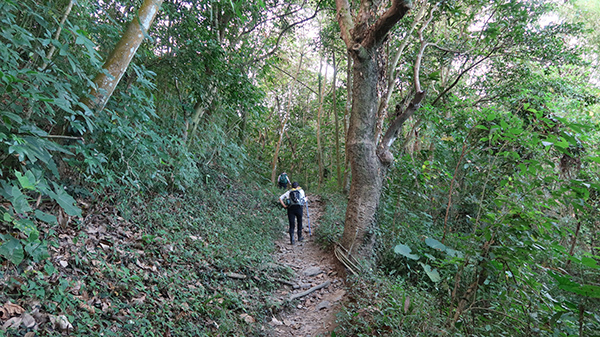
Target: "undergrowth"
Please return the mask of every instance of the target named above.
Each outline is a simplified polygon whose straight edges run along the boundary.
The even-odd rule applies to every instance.
[[[335,194],[321,195],[321,202],[325,205],[324,210],[319,220],[319,226],[315,233],[316,241],[324,248],[330,248],[334,243],[339,241],[343,232],[344,223],[347,200],[347,195],[339,194]]]
[[[221,179],[202,182],[186,194],[158,194],[127,198],[112,196],[114,204],[95,202],[84,213],[84,222],[72,221],[60,228],[42,228],[41,232],[48,237],[57,236],[59,240],[51,241],[50,260],[25,266],[26,271],[3,268],[1,277],[10,281],[1,285],[0,301],[17,303],[28,312],[56,317],[63,315],[72,326],[68,333],[77,336],[208,336],[267,335],[260,323],[286,305],[269,295],[277,286],[272,276],[289,277],[285,269],[278,269],[271,259],[280,213],[270,202],[271,192],[254,185],[237,189],[238,184]],[[41,326],[48,335],[60,335],[59,328],[51,321]],[[21,336],[33,329],[24,329],[22,324],[20,329],[7,329],[7,336]]]

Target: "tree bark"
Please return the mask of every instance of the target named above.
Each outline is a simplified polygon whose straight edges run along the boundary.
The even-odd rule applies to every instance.
[[[348,0],[336,0],[337,15],[342,37],[352,56],[354,64],[353,68],[352,107],[346,144],[352,172],[352,179],[341,245],[348,250],[350,255],[356,255],[369,264],[373,253],[374,241],[375,214],[379,203],[384,176],[390,161],[381,161],[377,154],[377,141],[375,137],[377,120],[378,97],[377,93],[378,71],[377,60],[380,46],[389,31],[411,8],[409,1],[394,0],[383,14],[373,22],[373,1],[362,0],[357,16],[352,15]]]
[[[337,67],[336,63],[335,50],[332,54],[332,62],[334,67],[333,72],[333,109],[335,128],[335,142],[336,164],[336,173],[338,188],[341,189],[342,187],[341,163],[340,152],[339,122],[338,118],[337,105],[336,85]]]
[[[344,138],[347,142],[349,117],[352,107],[352,86],[353,88],[352,69],[353,67],[352,58],[349,51],[347,54],[347,86],[346,90],[347,92],[347,96],[344,113],[343,126]],[[350,187],[350,173],[349,157],[347,149],[347,146],[345,146],[344,167],[344,174],[342,186],[343,186],[343,193],[348,195]]]
[[[146,35],[148,30],[159,10],[163,0],[144,0],[139,10],[138,14],[128,26],[126,31],[109,56],[103,67],[103,69],[94,79],[95,86],[92,90],[88,98],[83,101],[92,111],[96,113],[102,110],[113,93],[116,87]]]
[[[327,67],[325,67],[325,74],[323,77],[321,74],[324,59],[322,59],[318,74],[319,78],[319,106],[317,116],[317,128],[316,132],[317,148],[317,152],[319,171],[318,188],[320,189],[323,183],[324,177],[324,164],[322,147],[321,140],[321,122],[323,110],[325,86],[324,79],[326,80],[327,72]]]

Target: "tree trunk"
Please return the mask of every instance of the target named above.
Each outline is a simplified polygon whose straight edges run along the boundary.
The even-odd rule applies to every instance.
[[[379,48],[390,29],[409,11],[410,5],[408,1],[392,0],[389,7],[383,4],[386,11],[377,18],[373,17],[375,11],[371,0],[362,0],[357,15],[353,15],[350,4],[347,0],[336,0],[337,16],[341,31],[342,38],[350,51],[354,62],[353,73],[352,107],[346,144],[352,173],[352,180],[346,213],[344,231],[341,244],[350,254],[367,263],[367,268],[373,259],[375,215],[379,203],[383,180],[385,173],[393,158],[386,157],[379,159],[378,152],[388,155],[389,151],[377,151],[376,132],[378,100],[377,92],[378,74],[378,61]]]
[[[276,183],[277,173],[277,166],[278,156],[280,149],[286,125],[291,113],[291,103],[292,101],[294,84],[296,83],[299,73],[301,69],[303,58],[303,54],[301,54],[299,64],[296,73],[290,86],[290,90],[288,99],[287,110],[284,114],[284,117],[282,122],[278,140],[273,158],[272,167],[272,171],[271,180],[274,185]]]
[[[347,98],[345,106],[343,124],[344,138],[347,143],[348,136],[348,127],[349,117],[352,107],[352,89],[353,85],[352,72],[353,67],[352,58],[348,51],[347,56]],[[344,174],[343,181],[342,185],[344,194],[348,194],[350,187],[350,168],[349,161],[348,148],[349,147],[345,146],[344,167]]]
[[[60,23],[54,36],[54,40],[58,40],[62,31],[62,29],[71,11],[74,4],[74,0],[70,0],[61,19]],[[53,43],[50,48],[46,54],[43,64],[40,69],[40,71],[44,71],[48,66],[53,56],[56,49],[56,47]]]
[[[376,154],[375,127],[376,120],[375,116],[377,105],[377,66],[375,62],[375,57],[364,59],[355,56],[353,74],[354,81],[353,92],[353,102],[346,144],[350,161],[350,166],[352,174],[348,206],[346,212],[344,232],[341,243],[351,254],[356,253],[363,257],[370,257],[374,243],[371,229],[375,224],[375,213],[379,202],[385,168],[382,164]]]
[[[332,54],[333,72],[333,110],[335,126],[335,143],[336,165],[336,173],[338,189],[342,189],[341,163],[340,154],[340,148],[339,125],[337,106],[336,84],[337,68],[335,54],[335,50]]]
[[[163,0],[145,0],[139,10],[138,14],[128,26],[126,31],[109,56],[103,67],[103,70],[94,78],[95,88],[92,88],[89,98],[83,100],[83,103],[96,113],[102,110],[113,93],[116,87],[146,35],[151,24],[158,12]]]
[[[322,147],[321,140],[321,122],[323,110],[323,106],[325,87],[324,79],[326,79],[327,73],[327,67],[325,67],[325,74],[323,77],[321,74],[323,63],[323,59],[322,59],[318,75],[319,77],[319,106],[317,116],[317,128],[316,132],[318,165],[319,167],[318,188],[320,189],[323,183],[324,177],[324,164]]]

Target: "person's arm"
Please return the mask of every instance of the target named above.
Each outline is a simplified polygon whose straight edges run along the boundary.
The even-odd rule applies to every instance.
[[[280,204],[285,208],[287,208],[287,205],[285,205],[284,200],[284,199],[288,197],[289,193],[289,191],[287,191],[287,192],[280,196],[279,199]]]

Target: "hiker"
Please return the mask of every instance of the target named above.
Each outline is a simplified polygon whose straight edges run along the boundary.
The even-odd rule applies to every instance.
[[[290,183],[290,181],[286,173],[287,172],[283,172],[279,175],[278,180],[278,184],[279,188],[284,189],[286,189]]]
[[[307,200],[304,192],[297,182],[293,182],[291,186],[293,187],[278,198],[283,207],[287,209],[287,211],[289,222],[289,226],[290,244],[294,245],[294,228],[296,217],[297,219],[297,230],[298,242],[302,242],[304,239],[302,233],[302,226],[303,206]]]

